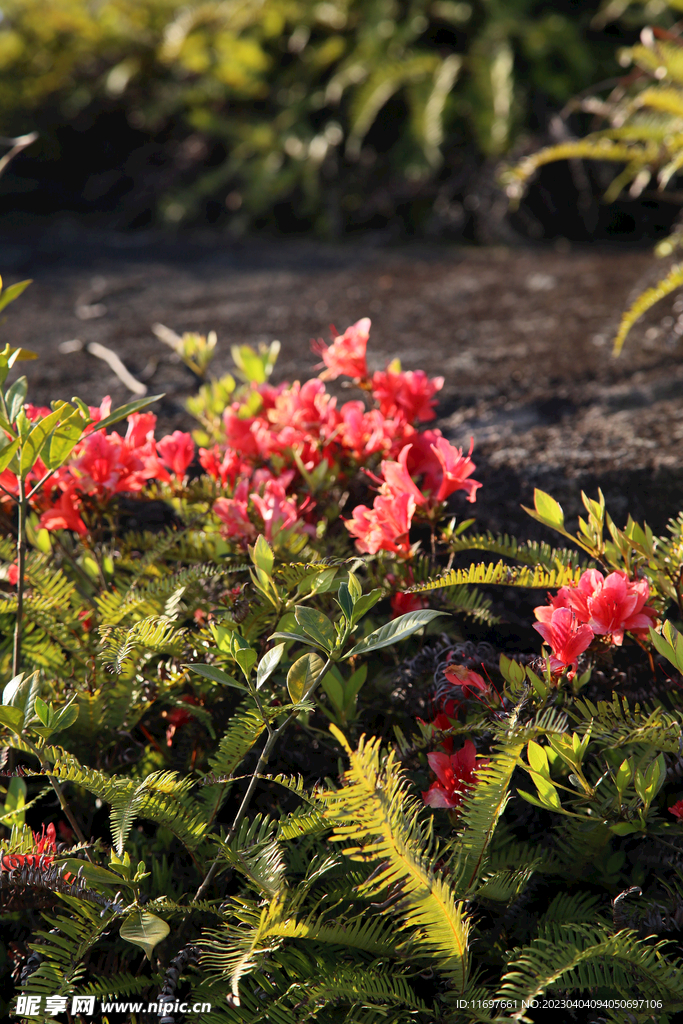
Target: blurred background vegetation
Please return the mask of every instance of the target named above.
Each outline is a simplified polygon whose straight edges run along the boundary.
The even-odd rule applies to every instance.
[[[312,233],[332,239],[368,227],[399,236],[414,234],[491,240],[504,232],[505,203],[495,185],[497,164],[582,127],[556,117],[570,98],[598,82],[624,74],[617,61],[617,47],[635,42],[643,23],[666,16],[665,3],[585,0],[147,0],[0,0],[0,134],[10,137],[37,129],[40,139],[12,163],[0,186],[0,216],[4,223],[27,224],[27,218],[66,211],[117,229],[214,224],[238,235],[258,229]],[[618,235],[649,237],[667,229],[677,210],[641,202],[635,212],[624,204],[604,209],[591,198],[600,191],[585,176],[599,172],[564,165],[545,170],[516,215],[513,226],[532,237]]]

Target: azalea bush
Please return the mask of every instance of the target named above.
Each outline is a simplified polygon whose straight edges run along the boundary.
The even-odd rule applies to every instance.
[[[553,497],[537,490],[530,515],[563,538],[563,548],[475,531],[476,450],[456,448],[434,425],[441,380],[393,363],[371,375],[366,366],[371,321],[363,318],[327,343],[316,341],[317,377],[272,384],[278,345],[233,348],[234,374],[210,377],[215,338],[167,336],[203,383],[188,405],[198,427],[157,437],[152,397],[112,410],[107,398],[95,409],[78,400],[34,407],[16,367],[32,353],[6,346],[0,357],[2,640],[0,899],[3,913],[5,1012],[26,1020],[91,1019],[118,1020],[108,998],[162,1004],[161,1017],[209,1022],[546,1021],[563,1005],[574,1020],[671,1021],[683,1008],[681,959],[683,811],[683,513],[662,538],[632,519],[618,528],[598,493],[573,533]],[[496,595],[501,587],[518,587],[519,606],[539,637],[534,650],[502,649]],[[343,402],[327,385],[341,377],[355,391]]]

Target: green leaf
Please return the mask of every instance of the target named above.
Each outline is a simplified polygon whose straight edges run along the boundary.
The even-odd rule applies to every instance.
[[[291,667],[287,676],[287,687],[292,703],[296,704],[301,702],[310,692],[324,667],[324,662],[316,653],[309,652],[298,659]]]
[[[155,402],[160,400],[166,395],[162,394],[139,399],[119,407],[108,416],[93,425],[93,431],[105,429],[119,422],[134,413],[146,408]]]
[[[24,714],[22,709],[4,705],[0,707],[0,725],[3,725],[15,732],[20,732],[24,721]]]
[[[235,649],[234,656],[235,660],[242,671],[246,679],[249,680],[252,669],[257,660],[257,652],[250,648]]]
[[[564,514],[561,505],[550,495],[538,489],[534,489],[534,504],[537,515],[540,520],[552,528],[559,530],[564,530]]]
[[[231,354],[234,362],[240,371],[240,376],[248,383],[253,383],[260,384],[265,383],[267,378],[266,369],[263,358],[252,348],[248,345],[233,345],[231,348]]]
[[[266,573],[271,578],[274,561],[274,554],[264,535],[260,534],[250,552],[252,560],[256,566]]]
[[[294,641],[311,646],[317,647],[327,653],[324,647],[318,644],[307,634],[283,631],[277,631],[269,637],[269,640],[278,639],[283,639],[289,641]]]
[[[7,407],[10,423],[14,423],[19,412],[25,403],[28,387],[28,382],[26,377],[22,376],[15,381],[8,390],[5,395],[5,402]]]
[[[232,687],[248,693],[247,687],[233,678],[233,677],[215,666],[203,664],[189,664],[183,667],[185,667],[207,679],[220,684]]]
[[[362,588],[357,578],[353,572],[349,571],[348,576],[348,587],[350,595],[354,604],[362,597]]]
[[[157,944],[167,937],[170,932],[169,925],[162,919],[144,910],[135,912],[127,918],[120,928],[120,936],[125,940],[142,948],[150,960],[152,952]]]
[[[24,440],[21,450],[20,461],[20,476],[25,477],[33,466],[44,445],[49,434],[58,423],[63,412],[63,408],[59,408],[34,423],[28,435]]]
[[[525,791],[517,789],[517,794],[521,797],[526,801],[535,806],[543,809],[547,809],[546,805],[540,801],[537,797]]]
[[[4,310],[4,308],[20,296],[28,285],[32,283],[32,279],[28,279],[17,283],[2,291],[0,298],[0,311]],[[20,348],[13,350],[12,355],[16,352],[21,353],[16,356],[14,361],[34,359],[38,358],[35,353]]]
[[[530,774],[535,784],[540,799],[544,807],[554,810],[562,810],[561,802],[557,791],[550,779],[532,770]]]
[[[66,461],[81,438],[88,421],[84,419],[80,410],[75,410],[54,428],[50,441],[49,448],[44,457],[47,468],[56,469]]]
[[[537,773],[549,779],[549,768],[547,755],[545,750],[540,745],[533,741],[529,741],[527,748],[527,754],[530,767]]]
[[[354,602],[351,596],[348,584],[342,581],[339,585],[337,599],[340,606],[348,622],[351,622],[353,612]]]
[[[334,626],[329,618],[321,612],[304,606],[295,606],[295,615],[298,625],[313,639],[328,652],[332,651],[336,644],[337,636]]]
[[[52,708],[38,696],[35,701],[35,711],[39,719],[43,726],[48,727],[50,724],[54,714]]]
[[[266,653],[261,660],[257,669],[256,688],[260,689],[276,669],[282,657],[286,645],[283,643],[276,646]]]
[[[644,831],[641,826],[627,823],[620,823],[610,826],[610,830],[617,835],[624,836]]]
[[[619,768],[616,777],[616,785],[619,792],[621,795],[623,793],[631,780],[633,772],[631,763],[628,759],[624,759]]]
[[[376,588],[365,595],[361,595],[354,601],[354,608],[352,616],[352,624],[354,625],[361,620],[364,615],[385,595],[383,590]]]
[[[423,609],[402,615],[374,631],[367,637],[354,646],[344,657],[345,660],[357,654],[366,654],[391,645],[411,635],[437,617],[451,613],[429,609]]]
[[[123,877],[96,864],[73,857],[67,857],[65,858],[56,858],[56,863],[60,865],[66,865],[67,870],[73,874],[77,875],[80,870],[81,875],[89,882],[95,884],[108,885],[120,887],[125,883]]]
[[[74,699],[56,714],[52,723],[52,730],[56,732],[68,729],[78,718],[80,709],[74,697]]]
[[[334,667],[325,674],[321,681],[321,687],[339,713],[344,710],[344,701],[343,680],[340,681],[340,677],[338,668]]]
[[[39,686],[38,671],[26,676],[22,673],[10,680],[3,690],[3,705],[17,708],[22,711],[27,722],[33,718],[35,701],[39,693]]]
[[[0,440],[0,473],[7,468],[14,457],[21,443],[20,437],[10,443],[4,434]]]

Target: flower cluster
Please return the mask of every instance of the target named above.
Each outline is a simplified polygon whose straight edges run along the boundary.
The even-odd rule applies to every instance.
[[[552,672],[562,671],[567,667],[576,669],[578,656],[588,648],[595,636],[603,636],[614,645],[621,646],[626,630],[637,636],[645,634],[656,618],[656,612],[646,604],[649,594],[649,585],[645,579],[632,580],[623,572],[615,571],[605,577],[599,570],[589,569],[583,573],[578,583],[562,587],[555,597],[549,597],[549,604],[535,608],[535,614],[538,621],[534,626],[551,649],[550,666]]]
[[[320,341],[313,348],[321,354],[323,371],[318,378],[287,384],[251,383],[223,410],[219,442],[197,451],[200,467],[223,491],[213,504],[224,536],[246,545],[262,532],[269,540],[287,528],[314,536],[312,493],[302,495],[316,470],[320,479],[347,481],[377,457],[381,458],[381,477],[370,475],[379,489],[372,506],[358,505],[346,525],[361,552],[387,551],[406,556],[410,551],[409,532],[416,513],[434,523],[449,496],[460,489],[474,502],[479,483],[471,478],[475,468],[471,458],[446,440],[439,430],[419,426],[435,418],[435,395],[443,387],[443,377],[430,379],[421,371],[403,371],[396,362],[370,376],[365,358],[371,323],[364,317],[327,346]],[[156,417],[147,411],[130,415],[125,436],[92,429],[111,411],[108,397],[99,408],[89,409],[93,423],[74,450],[68,463],[50,477],[39,497],[40,525],[50,530],[69,529],[85,536],[84,502],[102,504],[120,492],[138,492],[150,481],[182,483],[196,454],[191,435],[179,431],[155,440]],[[341,403],[327,392],[325,383],[342,375],[352,377],[365,397]],[[7,470],[0,477],[0,485],[16,494],[16,476]],[[404,596],[395,599],[396,610],[421,601]],[[38,459],[32,476],[38,481],[46,469]],[[27,407],[27,415],[34,419],[50,411]]]
[[[457,490],[465,490],[471,503],[476,500],[476,491],[482,484],[469,478],[476,467],[471,459],[439,435],[429,447],[433,456],[418,461],[413,454],[414,443],[407,444],[401,450],[396,461],[384,460],[381,464],[381,478],[374,478],[380,488],[371,509],[364,505],[355,506],[352,518],[345,525],[355,539],[359,551],[373,554],[380,550],[384,550],[405,555],[409,553],[409,532],[415,512],[419,507],[427,518],[432,518],[441,503]],[[422,474],[422,490],[417,487],[412,475]]]
[[[98,408],[89,408],[92,423],[75,449],[68,463],[54,474],[45,486],[40,500],[45,508],[40,518],[40,525],[48,530],[69,529],[85,536],[87,529],[80,512],[85,495],[102,502],[121,492],[139,492],[151,479],[171,482],[172,476],[181,482],[194,458],[194,444],[190,435],[178,430],[157,442],[155,438],[156,416],[151,413],[135,413],[128,417],[126,436],[94,429],[99,422],[111,412],[111,399],[107,396]],[[7,469],[0,478],[0,482],[9,491],[16,493],[17,483],[15,475]],[[48,414],[50,410],[27,406],[27,416],[33,420]],[[46,470],[39,458],[33,469],[33,476],[39,480]]]

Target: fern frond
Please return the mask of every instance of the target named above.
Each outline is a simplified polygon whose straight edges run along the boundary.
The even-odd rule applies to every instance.
[[[486,767],[477,771],[477,782],[463,803],[462,820],[465,827],[460,837],[455,873],[459,881],[457,887],[467,894],[474,886],[481,874],[485,862],[484,858],[497,824],[507,804],[511,779],[524,745],[523,739],[513,739],[495,749]]]
[[[103,626],[99,628],[103,646],[102,659],[105,665],[118,674],[132,667],[132,653],[136,648],[141,647],[156,654],[170,654],[179,656],[182,650],[182,641],[185,630],[176,628],[170,620],[163,616],[152,616],[136,622],[131,628]]]
[[[468,569],[453,569],[439,577],[407,589],[405,593],[418,593],[448,587],[470,584],[504,585],[531,588],[553,589],[577,582],[581,575],[581,568],[561,567],[550,569],[537,565],[533,567],[512,567],[500,560],[498,563],[484,563],[472,564]]]
[[[503,177],[510,198],[514,200],[521,198],[525,184],[529,181],[540,167],[553,162],[576,159],[589,159],[622,163],[629,163],[635,154],[633,148],[624,144],[617,144],[608,138],[604,138],[599,134],[592,134],[581,140],[566,142],[544,148],[520,161],[515,167],[506,171]]]
[[[504,534],[487,533],[472,534],[464,533],[449,539],[448,544],[450,550],[455,553],[471,550],[481,550],[504,557],[510,558],[532,567],[539,565],[549,570],[570,566],[574,568],[588,565],[586,558],[581,552],[565,548],[558,549],[545,542],[528,541],[520,542],[515,537]]]
[[[379,867],[361,889],[364,894],[378,894],[390,887],[399,887],[402,894],[400,917],[402,927],[411,931],[416,943],[416,950],[428,951],[440,968],[461,992],[466,984],[468,969],[468,937],[469,923],[446,878],[433,868],[439,852],[432,831],[432,822],[423,822],[420,817],[421,805],[408,792],[407,783],[394,751],[380,764],[380,740],[361,738],[357,751],[352,751],[341,732],[332,725],[331,731],[346,750],[350,760],[350,767],[344,776],[344,785],[340,790],[323,794],[326,801],[325,816],[335,829],[333,840],[353,844],[343,850],[347,856],[365,863],[380,861]]]
[[[231,776],[258,740],[265,730],[265,725],[259,709],[251,698],[247,698],[237,709],[218,745],[216,752],[209,760],[210,774],[222,778]],[[220,808],[226,793],[226,781],[214,783],[203,787],[199,798],[203,805],[207,821],[212,821]],[[214,785],[221,785],[221,789],[217,792],[213,789]]]
[[[641,293],[635,301],[622,316],[617,334],[614,341],[613,350],[615,356],[619,355],[628,334],[635,323],[648,310],[662,299],[683,285],[683,265],[675,264],[670,270],[666,277],[661,280],[654,286]]]
[[[480,591],[466,587],[454,587],[446,594],[444,603],[445,607],[461,613],[475,620],[492,625],[500,621],[500,618],[491,612],[492,600]]]
[[[601,941],[595,941],[595,931],[575,924],[570,939],[558,942],[538,939],[522,949],[514,949],[510,962],[514,967],[506,972],[495,998],[531,1001],[555,985],[561,986],[564,991],[587,991],[599,986],[626,998],[645,985],[664,1001],[669,1011],[674,1012],[683,1007],[683,974],[681,962],[667,960],[664,954],[668,943],[662,942],[654,944],[638,939],[632,931],[624,930],[611,937],[603,932]],[[512,1013],[513,1019],[524,1019],[524,1009]]]
[[[620,697],[614,692],[612,701],[598,701],[597,705],[587,699],[575,699],[574,706],[579,713],[571,716],[577,721],[592,722],[591,735],[594,741],[604,741],[609,747],[617,749],[632,744],[648,744],[663,752],[678,753],[683,733],[679,716],[658,706],[650,710],[637,704],[631,709],[626,697]]]

